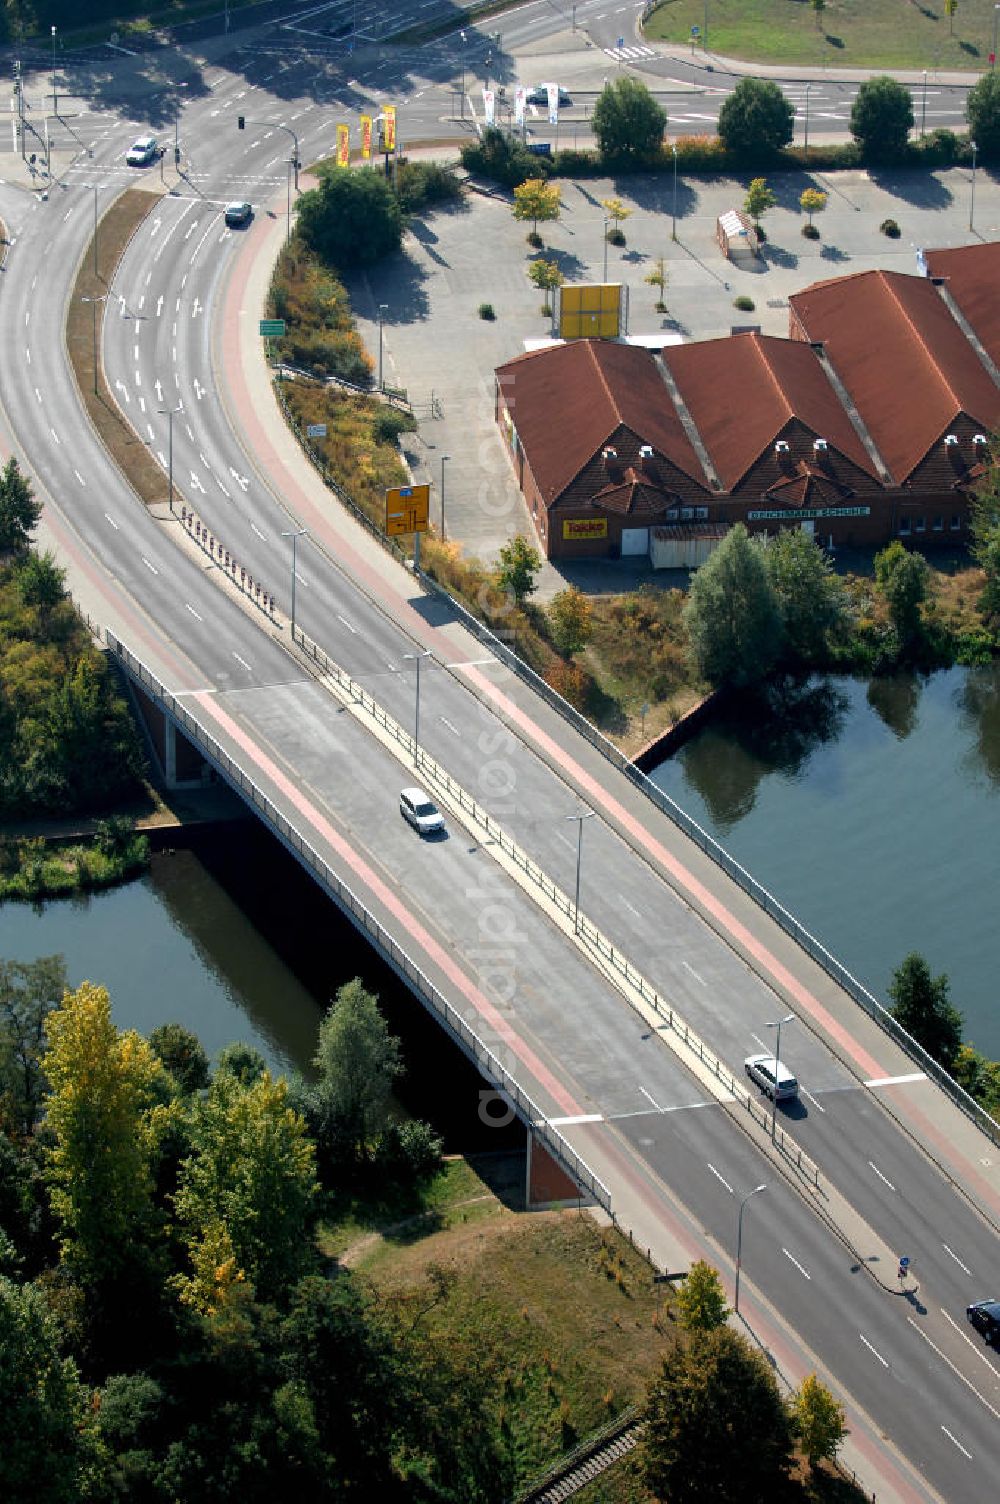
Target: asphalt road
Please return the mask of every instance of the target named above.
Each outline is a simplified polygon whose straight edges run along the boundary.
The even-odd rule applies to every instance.
[[[551,1116],[589,1116],[680,1198],[725,1263],[731,1252],[735,1197],[765,1180],[770,1192],[751,1209],[756,1230],[744,1267],[746,1308],[799,1334],[839,1387],[893,1439],[942,1498],[969,1502],[989,1496],[999,1371],[965,1330],[964,1305],[984,1293],[997,1261],[997,1235],[878,1106],[878,1091],[931,1092],[928,1084],[865,1088],[807,1026],[787,1025],[783,1051],[808,1093],[791,1131],[889,1249],[913,1256],[921,1285],[916,1302],[885,1291],[852,1261],[828,1227],[792,1193],[701,1086],[459,826],[444,843],[419,844],[398,818],[394,803],[405,772],[292,660],[271,631],[219,589],[204,561],[177,546],[178,522],[151,516],[130,494],[82,418],[62,344],[66,296],[93,225],[93,190],[144,180],[120,161],[133,131],[95,112],[85,138],[91,150],[45,203],[0,189],[0,207],[13,233],[0,318],[21,379],[5,384],[4,408],[19,451],[83,549],[66,561],[110,576],[135,622],[134,651],[168,666],[170,688],[185,691],[237,753],[241,734],[262,751],[255,773],[278,799],[292,777],[299,809],[331,863],[344,862],[344,841],[364,855],[367,870],[440,948],[427,967],[446,986],[456,965],[487,1007],[465,1010]],[[288,609],[288,546],[278,535],[295,522],[253,456],[254,426],[220,404],[212,313],[242,236],[224,229],[220,206],[252,185],[257,203],[279,201],[287,175],[288,126],[299,134],[304,158],[330,149],[336,119],[295,89],[308,75],[308,59],[284,60],[270,78],[266,51],[258,50],[259,82],[214,66],[178,125],[186,175],[134,238],[117,273],[102,336],[107,380],[140,438],[162,456],[167,444],[166,408],[175,407],[172,460],[178,490]],[[586,825],[581,904],[733,1068],[770,1038],[765,1025],[785,1010],[768,986],[704,923],[684,897],[601,818]],[[427,666],[423,674],[422,741],[567,891],[576,873],[575,794],[569,782],[471,696],[459,674]],[[330,558],[305,542],[299,552],[298,613],[302,626],[406,725],[414,714],[413,672],[403,659],[418,644]],[[494,937],[482,933],[485,887],[517,942],[500,963]],[[439,130],[439,121],[413,99],[410,130]],[[566,1135],[585,1153],[587,1134],[566,1125]],[[499,760],[507,771],[502,785],[485,771]],[[248,131],[234,129],[237,111],[248,115]],[[389,904],[385,922],[406,925]]]

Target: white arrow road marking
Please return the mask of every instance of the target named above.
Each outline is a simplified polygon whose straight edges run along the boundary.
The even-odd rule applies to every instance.
[[[139,397],[139,406],[142,413],[145,414],[146,408],[145,400],[143,397]]]
[[[237,653],[234,650],[233,655],[234,657],[248,673],[252,672],[251,666]]]
[[[193,383],[197,399],[201,401],[207,389],[201,386],[200,382],[196,378]]]
[[[158,575],[158,571],[154,565],[143,555],[141,555],[142,562],[154,575]]]
[[[168,468],[167,458],[162,451],[157,451],[157,457],[161,465],[164,469]]]
[[[185,428],[189,439],[193,444],[194,440],[194,436],[193,431],[189,423],[185,423]]]
[[[249,482],[249,477],[241,476],[231,465],[228,471],[240,486],[245,493]]]
[[[156,316],[158,319],[162,313],[164,299],[162,294],[157,297]]]
[[[126,404],[130,404],[131,399],[126,387],[122,381],[119,379],[115,382],[116,390],[120,392],[124,398]]]
[[[149,439],[151,443],[153,442],[155,437],[153,428],[151,424],[147,423],[147,431]]]
[[[162,385],[158,378],[153,386],[156,393],[157,401],[162,403],[163,399]]]
[[[197,476],[192,470],[191,475],[191,482],[192,488],[205,495],[205,489]]]
[[[55,429],[50,426],[50,432],[52,437],[56,444],[61,446],[61,441]]]
[[[150,228],[151,237],[155,237],[161,227],[162,221],[161,217],[157,217],[152,221],[151,230]]]
[[[202,310],[202,306],[199,299],[196,296],[193,303],[191,313],[191,318],[196,318]]]
[[[210,469],[209,463],[205,457],[203,453],[199,452],[199,460],[207,470]]]
[[[42,396],[39,389],[35,386],[35,394],[37,399],[39,403],[42,403]]]

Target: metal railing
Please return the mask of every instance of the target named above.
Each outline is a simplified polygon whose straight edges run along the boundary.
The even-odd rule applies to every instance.
[[[573,923],[577,937],[618,975],[661,1020],[717,1082],[762,1128],[772,1133],[773,1142],[786,1161],[814,1186],[819,1187],[818,1168],[785,1131],[776,1125],[756,1097],[742,1085],[686,1021],[632,963],[629,959],[575,904],[540,865],[508,834],[502,825],[438,762],[417,745],[413,737],[356,681],[298,628],[294,640],[304,654],[410,756],[430,781],[447,794],[559,912]]]
[[[958,1108],[995,1143],[1000,1143],[1000,1125],[939,1065],[874,996],[826,947],[727,851],[590,722],[520,658],[512,648],[431,577],[419,571],[421,582],[432,592],[448,602],[463,626],[551,707],[612,764],[716,864],[814,960],[949,1097]]]
[[[566,1169],[574,1181],[606,1210],[612,1209],[609,1190],[505,1068],[479,1036],[346,883],[336,873],[182,702],[169,692],[152,673],[111,631],[105,632],[108,648],[122,668],[151,696],[224,779],[249,804],[395,970],[450,1033],[485,1077],[501,1090],[522,1119]]]

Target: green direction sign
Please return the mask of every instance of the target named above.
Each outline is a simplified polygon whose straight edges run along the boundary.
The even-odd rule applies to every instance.
[[[284,337],[286,330],[286,325],[284,319],[263,319],[259,321],[259,332],[260,336]]]

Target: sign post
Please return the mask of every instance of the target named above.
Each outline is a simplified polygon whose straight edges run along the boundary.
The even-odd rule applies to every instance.
[[[418,570],[420,554],[419,545],[421,533],[427,531],[429,526],[429,483],[405,487],[387,488],[385,495],[386,505],[385,528],[387,536],[394,537],[412,533],[414,537],[414,568]]]

